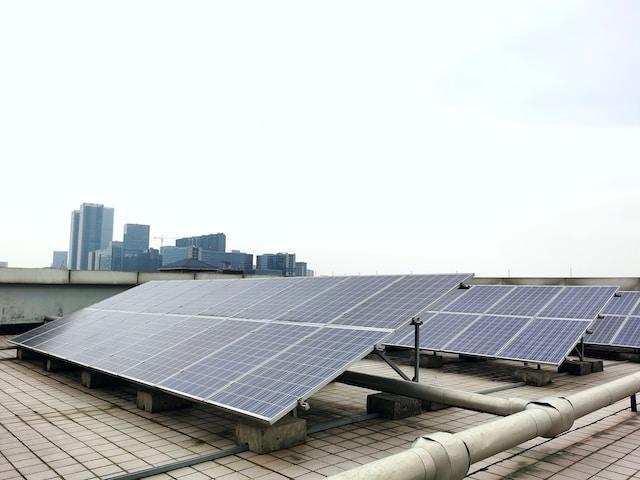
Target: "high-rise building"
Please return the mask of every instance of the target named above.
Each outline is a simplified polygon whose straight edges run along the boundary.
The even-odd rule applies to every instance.
[[[256,272],[267,271],[280,272],[281,275],[286,276],[295,276],[296,272],[296,254],[283,253],[271,254],[263,254],[256,257]]]
[[[123,242],[125,255],[135,254],[144,252],[149,249],[149,238],[150,226],[141,224],[124,224]]]
[[[8,268],[8,262],[4,261],[0,261],[0,268]]]
[[[67,269],[67,263],[68,251],[53,251],[53,257],[52,261],[51,268],[63,269]]]
[[[114,210],[100,204],[82,203],[80,210],[72,211],[71,222],[71,233],[69,255],[69,260],[70,268],[80,270],[85,270],[89,269],[89,253],[98,250],[105,249],[112,240],[113,232],[113,220]]]
[[[88,258],[88,270],[123,271],[124,253],[123,242],[119,241],[113,241],[105,248],[90,252]]]
[[[148,272],[157,271],[161,266],[161,258],[159,250],[151,248],[139,253],[127,255],[124,256],[123,271]]]
[[[194,246],[206,250],[220,252],[224,252],[226,249],[226,235],[223,233],[218,233],[212,234],[198,236],[181,238],[176,240],[176,247],[185,247]]]
[[[197,247],[191,246],[180,247],[178,246],[164,246],[159,250],[162,257],[162,266],[167,265],[180,260],[192,258],[198,260],[202,260],[201,255],[201,249]]]
[[[307,263],[305,262],[296,262],[295,265],[295,276],[307,276],[308,269],[307,267]]]
[[[201,260],[211,265],[219,268],[239,270],[246,273],[253,271],[253,255],[235,250],[228,252],[219,252],[208,250],[201,250]]]

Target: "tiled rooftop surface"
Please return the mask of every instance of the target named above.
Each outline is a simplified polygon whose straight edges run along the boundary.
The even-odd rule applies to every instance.
[[[233,429],[237,418],[210,407],[197,405],[187,409],[157,414],[143,412],[135,407],[135,387],[88,390],[79,383],[79,372],[47,373],[38,362],[17,361],[13,350],[0,351],[0,479],[43,479],[64,478],[80,480],[121,474],[233,447]],[[148,478],[215,479],[317,479],[405,450],[419,435],[439,431],[456,432],[491,420],[495,416],[454,408],[450,408],[396,421],[374,419],[310,434],[306,444],[266,455],[245,452]],[[468,478],[483,480],[503,478],[526,479],[640,479],[640,417],[629,411],[629,401],[625,400],[577,420],[571,430],[553,439],[539,438],[473,465]],[[421,382],[472,391],[511,383],[513,370],[518,364],[503,362],[461,362],[452,360],[439,370],[421,370]],[[308,400],[312,409],[304,414],[311,426],[336,418],[365,413],[368,390],[332,383]],[[532,399],[576,391],[640,371],[640,364],[605,361],[605,372],[582,377],[562,376],[546,387],[519,387],[497,392],[496,396]],[[397,375],[380,360],[365,359],[351,369],[391,377]],[[412,367],[402,367],[410,375]]]

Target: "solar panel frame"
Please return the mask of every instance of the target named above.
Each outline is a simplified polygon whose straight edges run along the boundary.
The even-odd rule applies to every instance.
[[[215,321],[233,321],[255,323],[266,325],[280,324],[292,326],[307,326],[297,322],[278,320],[259,320],[225,317],[227,316],[203,315],[195,316],[190,314],[166,313],[166,309],[173,306],[167,300],[167,292],[172,287],[159,281],[159,285],[146,287],[144,298],[140,299],[131,298],[130,294],[108,303],[100,303],[105,309],[90,308],[82,309],[83,315],[113,315],[124,316],[131,315],[134,319],[138,315],[177,317],[184,319],[200,318]],[[101,357],[100,363],[101,367],[86,361],[80,362],[59,353],[54,354],[50,351],[42,350],[24,343],[16,343],[22,347],[64,360],[76,365],[126,379],[140,385],[165,391],[187,399],[215,405],[225,410],[243,415],[268,423],[273,423],[287,414],[288,409],[273,417],[259,417],[248,411],[243,411],[232,406],[218,404],[181,391],[163,387],[160,383],[143,379],[138,376],[133,376],[126,370],[132,370],[136,365],[123,370],[106,367],[102,364],[124,350],[136,347],[129,344],[107,356]],[[423,277],[427,282],[423,287],[430,292],[425,294],[424,300],[429,300],[424,308],[439,300],[460,283],[469,279],[472,274],[443,274],[445,275],[407,276],[394,276],[388,284],[394,284],[404,278],[414,279],[418,284],[422,280],[418,277]],[[393,332],[393,328],[342,325],[336,324],[314,324],[316,330],[337,330],[358,332],[358,335],[375,337],[381,341]],[[372,350],[375,345],[366,345],[366,348],[351,353],[349,362],[342,360],[342,368],[335,371],[335,375],[322,381],[312,390],[302,395],[301,399],[308,398]],[[150,359],[157,359],[168,350],[186,345],[187,339],[170,348],[142,360],[138,365],[146,362]],[[134,311],[148,307],[165,313],[147,313]],[[359,305],[385,289],[383,288],[373,288],[374,293],[366,297]],[[137,327],[145,331],[145,320],[136,319]],[[428,289],[434,279],[441,284],[433,291]],[[58,324],[55,328],[48,327],[47,331],[54,331],[64,326]],[[304,280],[299,278],[284,287],[292,286],[295,281]],[[179,302],[179,295],[171,297]],[[259,302],[269,297],[260,296]],[[255,282],[264,282],[262,278]],[[44,335],[45,331],[35,336]],[[102,331],[91,333],[97,335]],[[448,282],[447,288],[443,285]],[[203,332],[199,331],[195,336]],[[117,310],[119,308],[128,310]]]

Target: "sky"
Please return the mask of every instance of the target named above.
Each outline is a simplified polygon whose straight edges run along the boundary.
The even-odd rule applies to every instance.
[[[0,258],[14,267],[48,267],[53,250],[68,249],[70,212],[85,201],[115,207],[114,240],[121,240],[123,223],[150,223],[152,236],[180,237],[225,231],[228,248],[255,253],[292,251],[319,274],[473,272],[480,276],[640,276],[640,2],[634,0],[393,2],[387,1],[264,2],[66,1],[0,2]]]

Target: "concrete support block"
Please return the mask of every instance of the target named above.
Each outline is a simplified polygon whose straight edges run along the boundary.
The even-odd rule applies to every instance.
[[[524,382],[528,385],[537,386],[543,386],[551,383],[552,379],[553,372],[549,370],[538,369],[528,368],[526,367],[515,371],[514,376],[518,381]]]
[[[77,368],[76,366],[67,362],[53,358],[45,358],[43,362],[43,369],[48,372],[54,372],[70,370]]]
[[[461,354],[459,354],[459,358],[461,361],[474,362],[483,362],[488,361],[488,358],[482,357],[473,356]]]
[[[621,360],[625,360],[636,363],[640,363],[640,354],[636,353],[631,353],[621,352],[620,354],[620,358]]]
[[[138,408],[148,412],[154,413],[188,407],[191,406],[191,402],[180,397],[172,395],[154,391],[141,390],[137,392],[137,397],[136,404]]]
[[[420,368],[441,368],[443,364],[443,356],[421,353],[420,356]],[[415,357],[412,353],[409,360],[409,363],[411,366],[415,366]]]
[[[43,355],[37,352],[30,350],[24,348],[18,347],[16,351],[16,358],[19,360],[38,360],[43,359]]]
[[[422,401],[418,399],[383,392],[381,393],[367,395],[367,413],[378,413],[385,418],[395,420],[422,414]]]
[[[581,376],[591,374],[592,372],[592,368],[591,363],[585,361],[575,360],[571,360],[567,359],[558,367],[558,372],[563,373],[568,373],[571,375]]]
[[[81,381],[82,385],[90,389],[108,387],[118,385],[122,383],[119,379],[111,376],[89,371],[83,370],[81,373]]]
[[[591,364],[591,371],[592,373],[596,373],[603,372],[604,368],[603,360],[598,359],[586,358],[583,360]]]
[[[430,401],[424,400],[421,403],[422,409],[426,411],[436,411],[448,408],[451,408],[447,405],[445,405]]]
[[[266,454],[275,451],[296,446],[305,443],[307,430],[306,425],[306,420],[290,416],[286,416],[271,426],[251,423],[240,423],[236,425],[235,432],[236,443],[240,445],[247,445],[250,451],[260,454]]]

